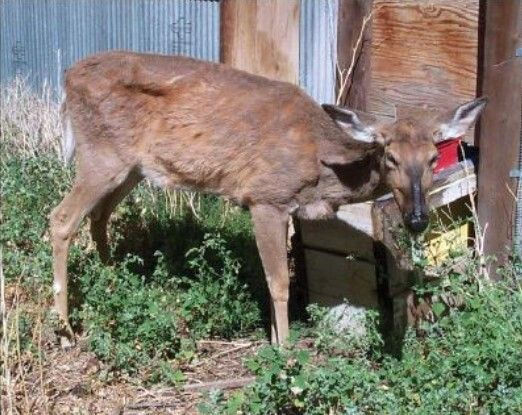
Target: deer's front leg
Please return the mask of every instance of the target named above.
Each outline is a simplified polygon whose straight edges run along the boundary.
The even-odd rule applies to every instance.
[[[282,344],[288,336],[288,309],[289,287],[289,275],[287,259],[287,231],[289,216],[288,211],[269,205],[255,205],[250,208],[253,222],[256,241],[263,266],[271,298],[272,330],[272,343]]]

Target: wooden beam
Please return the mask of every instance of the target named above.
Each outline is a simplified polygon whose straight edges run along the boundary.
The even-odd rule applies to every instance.
[[[392,118],[399,113],[404,117],[422,107],[431,112],[451,110],[458,105],[476,97],[477,43],[479,0],[374,0],[373,7],[371,64],[371,78],[369,85],[367,111]],[[471,133],[468,140],[473,140]]]
[[[478,184],[478,213],[482,229],[485,234],[484,250],[487,255],[496,255],[501,264],[505,259],[507,253],[513,242],[513,223],[516,204],[515,198],[517,181],[510,177],[510,170],[518,168],[521,124],[522,58],[515,57],[516,48],[521,46],[522,21],[521,16],[522,1],[518,0],[505,0],[501,1],[484,1],[481,6],[484,15],[482,20],[485,26],[482,31],[483,62],[481,70],[482,94],[489,97],[489,101],[481,120],[479,139],[480,154]],[[495,267],[491,267],[489,275],[496,277]]]
[[[221,5],[221,58],[222,62],[243,70],[270,78],[298,84],[299,64],[299,0],[222,0]]]
[[[337,39],[337,61],[338,67],[342,70],[347,70],[350,65],[364,17],[371,13],[373,0],[339,0]],[[355,65],[351,77],[348,81],[348,87],[343,95],[340,99],[342,105],[349,107],[353,109],[365,111],[367,106],[367,94],[369,86],[370,76],[371,29],[371,20],[364,32],[360,49],[356,53]],[[339,73],[338,74],[338,90],[340,82]]]

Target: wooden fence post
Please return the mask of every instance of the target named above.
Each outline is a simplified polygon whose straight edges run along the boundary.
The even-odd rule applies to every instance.
[[[299,0],[223,0],[221,4],[221,61],[243,70],[270,78],[297,84],[299,73]]]
[[[513,223],[516,205],[517,179],[510,176],[510,171],[518,168],[520,145],[521,115],[522,59],[515,57],[516,48],[521,46],[522,18],[522,2],[517,0],[489,1],[481,0],[481,21],[484,26],[481,31],[482,62],[479,62],[482,84],[478,86],[480,93],[489,97],[489,101],[481,120],[478,142],[480,149],[478,184],[478,213],[482,230],[485,234],[484,251],[486,255],[495,255],[499,260],[499,265],[503,262],[513,241]],[[495,267],[490,270],[490,276],[496,278]]]
[[[337,63],[340,70],[346,70],[349,68],[357,41],[361,31],[363,19],[371,13],[373,4],[373,0],[339,0],[337,36]],[[356,55],[351,79],[348,80],[348,86],[344,91],[343,96],[339,98],[341,105],[358,110],[367,111],[368,86],[370,79],[371,30],[371,20],[362,35],[362,41],[359,49],[355,51]],[[339,73],[337,73],[339,85],[340,79]]]

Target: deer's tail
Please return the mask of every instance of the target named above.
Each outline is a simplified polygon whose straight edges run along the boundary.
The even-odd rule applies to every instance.
[[[67,112],[66,97],[64,97],[61,108],[62,135],[62,153],[65,164],[70,164],[74,158],[75,153],[76,141],[72,127],[71,120]]]

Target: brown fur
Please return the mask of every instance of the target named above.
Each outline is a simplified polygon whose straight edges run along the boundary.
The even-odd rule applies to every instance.
[[[72,336],[67,317],[67,252],[74,233],[85,215],[90,215],[92,235],[103,259],[108,259],[106,228],[112,210],[141,179],[146,178],[163,187],[188,187],[201,191],[220,194],[251,209],[256,238],[272,299],[272,340],[282,342],[287,334],[288,269],[286,263],[286,231],[289,215],[295,212],[309,218],[331,217],[340,204],[369,199],[388,185],[394,190],[401,209],[411,209],[412,202],[407,188],[413,176],[422,178],[423,194],[431,182],[430,156],[435,150],[428,128],[419,128],[409,120],[377,128],[378,142],[369,144],[357,143],[318,105],[296,86],[252,75],[229,67],[188,58],[120,52],[110,52],[92,56],[79,62],[67,71],[65,84],[66,96],[63,112],[66,137],[74,137],[76,145],[76,179],[71,191],[51,215],[55,286],[55,308],[64,322],[67,335]],[[401,168],[387,168],[385,154],[391,151],[400,157]]]

